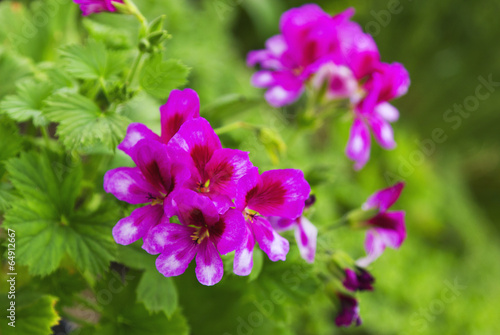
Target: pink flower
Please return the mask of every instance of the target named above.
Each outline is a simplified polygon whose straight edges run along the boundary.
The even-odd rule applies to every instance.
[[[361,319],[359,313],[359,308],[358,301],[354,297],[340,293],[337,293],[340,303],[340,309],[335,319],[335,322],[338,327],[344,326],[347,327],[351,326],[352,323],[354,323],[358,326],[361,325]]]
[[[113,2],[123,3],[123,0],[72,0],[79,5],[83,15],[86,16],[94,13],[105,12],[115,12],[116,8],[113,6]]]
[[[268,219],[274,229],[278,232],[294,229],[295,237],[301,257],[309,263],[313,263],[315,258],[318,230],[304,215],[301,215],[295,219],[292,219],[280,217],[269,217]],[[315,199],[314,195],[311,195],[306,199],[305,204],[304,211],[314,203]]]
[[[275,231],[266,217],[275,216],[292,219],[298,217],[303,211],[304,203],[310,192],[310,188],[303,175],[302,171],[293,169],[275,170],[268,171],[260,175],[255,167],[247,175],[242,178],[238,184],[236,202],[236,209],[245,217],[246,229],[241,238],[242,243],[236,251],[234,261],[234,273],[242,276],[250,274],[253,264],[253,251],[256,240],[259,244],[260,248],[266,253],[271,261],[285,260],[289,249],[289,243]]]
[[[354,110],[354,119],[346,149],[346,154],[351,160],[355,161],[355,169],[360,169],[365,165],[369,158],[370,154],[370,128],[373,133],[376,140],[384,149],[393,149],[396,145],[390,123],[396,121],[399,117],[399,113],[397,109],[389,103],[390,100],[399,97],[407,92],[410,82],[408,73],[404,67],[398,63],[388,64],[380,63],[376,69],[362,86],[365,96],[356,103]]]
[[[177,215],[181,224],[170,223],[166,221],[154,227],[145,239],[144,249],[152,254],[160,254],[156,261],[156,266],[159,272],[168,277],[177,276],[185,272],[191,261],[196,257],[196,275],[200,283],[204,285],[214,285],[222,279],[224,267],[220,254],[226,254],[236,249],[239,245],[244,226],[244,220],[238,211],[230,209],[220,216],[210,199],[190,190],[185,190],[177,195],[174,200],[177,210]]]
[[[404,219],[405,211],[388,211],[389,208],[396,202],[400,195],[405,183],[399,182],[393,186],[377,192],[370,197],[368,199],[363,206],[364,210],[377,209],[378,213],[373,217],[366,221],[365,225],[369,228],[366,235],[365,246],[367,256],[357,261],[356,264],[361,267],[366,267],[382,254],[386,247],[390,247],[394,249],[398,249],[406,238],[406,229]]]
[[[183,90],[172,90],[165,104],[160,107],[161,127],[161,136],[159,136],[141,123],[131,123],[127,129],[127,133],[124,139],[120,144],[118,148],[128,154],[138,141],[145,139],[156,141],[167,144],[173,136],[177,133],[180,128],[186,121],[199,117],[200,104],[198,95],[193,89],[185,89]]]
[[[359,290],[360,291],[368,290],[370,291],[374,289],[372,285],[375,280],[373,276],[365,269],[359,267],[355,267],[355,270],[345,269],[345,273],[346,275],[344,279],[343,284],[345,288],[351,291],[355,291]]]
[[[132,243],[146,236],[149,230],[160,223],[165,217],[167,218],[175,214],[175,208],[172,202],[173,197],[179,190],[182,185],[189,177],[189,173],[180,164],[173,162],[170,158],[165,145],[155,141],[140,140],[129,153],[138,167],[126,167],[118,168],[108,171],[104,177],[104,190],[120,200],[133,204],[149,204],[133,211],[131,215],[120,220],[113,229],[113,235],[117,243],[125,245]]]
[[[184,123],[178,132],[169,142],[168,146],[173,158],[177,161],[182,163],[191,172],[191,178],[184,183],[183,187],[190,189],[210,198],[214,203],[220,214],[223,213],[230,207],[234,206],[232,201],[236,196],[236,190],[239,179],[247,173],[253,166],[248,157],[248,153],[234,149],[223,148],[218,137],[210,125],[208,121],[201,117],[190,120]]]
[[[291,9],[283,14],[280,21],[281,34],[269,38],[266,43],[266,49],[249,52],[247,62],[250,67],[260,63],[263,70],[256,72],[252,78],[252,84],[257,87],[268,88],[265,97],[272,106],[279,107],[292,103],[297,100],[304,90],[304,84],[312,73],[323,63],[335,57],[335,53],[339,50],[339,45],[336,30],[340,20],[331,17],[315,4],[307,4],[301,7]]]

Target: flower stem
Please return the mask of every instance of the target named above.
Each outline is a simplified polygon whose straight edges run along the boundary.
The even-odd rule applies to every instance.
[[[144,54],[144,52],[139,50],[139,52],[136,56],[133,62],[132,67],[126,79],[126,84],[129,85],[133,82],[134,78],[140,63],[142,58]]]

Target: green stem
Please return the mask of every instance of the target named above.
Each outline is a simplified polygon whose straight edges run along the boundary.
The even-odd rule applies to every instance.
[[[43,136],[47,150],[50,146],[50,135],[49,137],[47,126],[41,126],[40,128],[42,136]]]
[[[130,12],[130,14],[134,15],[138,20],[139,21],[144,32],[145,33],[147,32],[148,24],[147,20],[145,18],[137,7],[132,0],[124,0],[124,2]]]
[[[132,65],[132,67],[126,79],[126,84],[129,85],[133,82],[134,78],[140,63],[142,58],[144,54],[144,52],[140,51],[139,52],[136,56]]]

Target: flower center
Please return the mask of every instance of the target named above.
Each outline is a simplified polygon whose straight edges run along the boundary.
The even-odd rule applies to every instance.
[[[200,193],[206,193],[210,192],[210,187],[209,189],[210,184],[210,180],[208,180],[203,184],[200,182],[197,183],[197,191]]]
[[[259,214],[255,211],[248,208],[245,208],[244,213],[245,220],[249,221],[253,221],[254,217]]]
[[[200,244],[204,239],[209,237],[210,236],[208,228],[203,226],[204,227],[193,227],[196,229],[190,237],[191,237],[193,241],[197,244]]]
[[[163,202],[166,196],[162,193],[160,193],[160,196],[154,197],[150,192],[148,195],[148,200],[150,200],[152,206],[157,205],[163,205]]]

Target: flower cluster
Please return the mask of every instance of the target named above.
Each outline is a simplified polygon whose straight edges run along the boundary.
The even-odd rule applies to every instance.
[[[354,169],[361,169],[369,159],[370,151],[370,128],[378,143],[385,149],[391,149],[395,147],[392,128],[389,123],[396,121],[399,115],[398,110],[388,102],[406,93],[410,82],[408,74],[404,67],[398,63],[389,64],[381,62],[376,43],[370,35],[363,32],[360,26],[350,20],[354,13],[352,8],[332,17],[315,4],[308,4],[301,7],[291,9],[282,15],[280,23],[281,34],[268,38],[265,50],[252,51],[248,54],[247,62],[249,66],[260,65],[261,69],[252,76],[252,84],[257,87],[267,88],[266,99],[272,106],[279,107],[293,103],[299,98],[307,86],[313,87],[316,92],[325,92],[322,98],[327,101],[340,99],[348,101],[354,117],[346,150],[346,155],[355,162]]]
[[[247,276],[251,271],[253,263],[252,256],[256,241],[272,261],[285,260],[289,247],[289,242],[278,234],[268,218],[273,217],[295,220],[301,216],[311,189],[300,170],[288,169],[267,171],[261,174],[251,163],[247,152],[222,147],[220,140],[208,122],[199,115],[199,99],[197,93],[190,89],[172,91],[166,104],[161,107],[161,136],[157,135],[143,124],[134,123],[129,126],[126,136],[118,148],[131,157],[137,167],[116,168],[105,173],[104,189],[126,203],[145,205],[134,210],[131,215],[120,220],[113,229],[113,235],[117,243],[126,245],[143,238],[143,249],[152,254],[159,254],[156,263],[157,269],[165,276],[181,275],[187,268],[192,259],[196,257],[196,275],[201,284],[213,285],[221,280],[223,273],[223,265],[220,255],[235,251],[234,274]],[[178,218],[178,224],[173,219],[174,215]]]
[[[343,288],[350,292],[336,292],[336,298],[340,303],[339,311],[335,320],[337,326],[350,326],[353,322],[357,325],[361,324],[358,302],[353,293],[357,291],[369,291],[373,290],[374,277],[365,268],[381,255],[387,246],[396,249],[400,248],[406,237],[406,229],[404,219],[405,211],[387,211],[398,199],[402,191],[404,184],[400,182],[391,187],[379,191],[368,198],[362,208],[367,213],[374,213],[360,223],[367,231],[365,245],[367,256],[356,261],[354,269],[347,268],[343,270],[344,278],[342,282]]]

